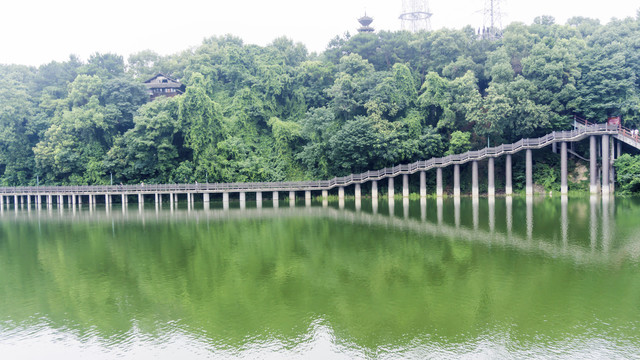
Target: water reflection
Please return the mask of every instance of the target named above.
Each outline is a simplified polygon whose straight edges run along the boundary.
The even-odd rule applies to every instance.
[[[220,209],[220,205],[181,209],[150,206],[135,211],[117,210],[120,205],[74,208],[0,212],[0,343],[56,343],[45,339],[52,336],[69,348],[83,348],[85,357],[134,356],[139,346],[152,354],[167,354],[165,349],[189,349],[195,357],[310,357],[447,357],[483,354],[493,357],[553,356],[558,348],[571,355],[628,357],[639,350],[637,292],[632,285],[640,281],[638,239],[640,204],[635,200],[540,198],[499,198],[402,200],[403,217],[395,217],[391,201],[388,214],[373,200],[360,203],[334,201],[290,208],[255,207]],[[515,344],[505,351],[505,341]]]

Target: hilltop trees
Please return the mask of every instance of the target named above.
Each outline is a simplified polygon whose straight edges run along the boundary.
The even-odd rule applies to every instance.
[[[42,184],[106,184],[112,174],[116,182],[216,182],[293,180],[327,178],[484,147],[570,128],[574,115],[600,122],[608,115],[621,115],[626,126],[640,127],[640,20],[636,17],[601,25],[596,19],[572,18],[563,26],[550,17],[538,17],[531,26],[516,22],[506,27],[500,40],[490,41],[478,37],[473,29],[439,30],[427,33],[385,32],[337,37],[322,54],[309,54],[303,45],[281,37],[265,47],[247,44],[235,36],[209,37],[198,47],[165,57],[148,50],[130,56],[126,62],[117,54],[93,54],[85,63],[72,56],[68,60],[35,67],[0,65],[0,182],[4,185],[33,185],[37,176]],[[183,96],[150,102],[143,81],[159,71],[180,79],[187,86]]]

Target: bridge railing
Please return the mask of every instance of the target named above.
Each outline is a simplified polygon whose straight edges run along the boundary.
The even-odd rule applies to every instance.
[[[429,170],[435,167],[442,167],[479,160],[489,157],[496,157],[507,153],[512,154],[525,149],[544,147],[553,142],[564,141],[572,141],[586,134],[619,133],[628,136],[632,134],[631,130],[613,125],[603,124],[593,124],[587,123],[576,130],[553,132],[542,137],[530,139],[522,139],[512,144],[503,144],[499,146],[470,151],[460,154],[449,155],[441,158],[434,158],[372,171],[340,177],[335,177],[329,180],[281,182],[226,183],[164,184],[103,185],[16,187],[0,187],[0,194],[56,194],[99,194],[193,192],[249,191],[254,190],[266,191],[309,190],[329,189],[338,186],[345,186],[370,180]]]

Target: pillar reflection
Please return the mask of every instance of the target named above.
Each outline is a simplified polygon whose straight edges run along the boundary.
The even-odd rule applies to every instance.
[[[590,195],[590,245],[592,252],[596,249],[597,244],[598,226],[597,208],[598,206],[598,197],[594,195]]]
[[[408,219],[409,217],[409,198],[407,197],[403,197],[403,214],[405,219]]]
[[[441,225],[443,222],[443,201],[442,197],[438,197],[437,200],[437,217],[438,225]]]
[[[488,201],[488,210],[489,214],[488,215],[489,225],[489,229],[492,234],[495,230],[495,196],[489,196]]]
[[[454,200],[454,219],[456,228],[459,228],[460,226],[460,199],[459,197],[455,197]]]
[[[564,245],[565,249],[568,244],[568,229],[569,225],[568,212],[568,198],[566,195],[562,195],[561,198],[561,232],[563,247]]]
[[[507,234],[510,238],[512,234],[513,224],[513,199],[510,195],[505,198],[506,220],[506,224]]]
[[[527,236],[527,240],[531,241],[532,240],[533,230],[533,197],[531,196],[526,196],[526,216]]]
[[[472,200],[472,212],[473,226],[474,230],[477,230],[479,226],[479,199],[475,196]]]
[[[421,197],[420,200],[420,209],[421,219],[422,221],[426,221],[426,206],[427,202],[426,197]]]

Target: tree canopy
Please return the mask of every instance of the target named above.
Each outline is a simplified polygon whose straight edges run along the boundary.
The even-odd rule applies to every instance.
[[[167,57],[146,49],[125,59],[121,55],[95,53],[85,63],[72,55],[66,62],[54,62],[38,67],[0,64],[0,184],[9,185],[52,184],[105,184],[112,176],[116,183],[218,182],[322,179],[481,148],[489,142],[493,145],[570,128],[574,115],[598,122],[611,115],[621,116],[626,127],[640,127],[640,15],[601,25],[599,21],[575,16],[562,26],[549,16],[537,17],[532,24],[512,23],[504,29],[502,38],[492,41],[481,38],[469,27],[459,30],[446,29],[417,33],[385,31],[334,38],[322,54],[309,53],[305,46],[282,37],[265,46],[250,45],[231,35],[205,39],[200,46]],[[184,95],[150,101],[143,81],[159,72],[181,80],[187,86]]]

